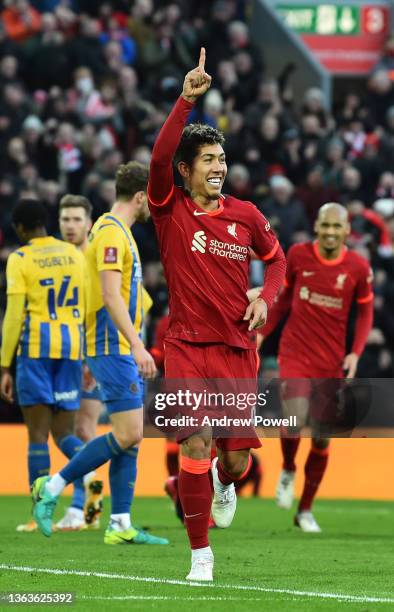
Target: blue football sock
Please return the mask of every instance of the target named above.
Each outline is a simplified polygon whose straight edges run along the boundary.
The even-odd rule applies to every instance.
[[[129,513],[133,499],[137,472],[137,463],[138,447],[125,450],[122,454],[116,456],[111,460],[109,473],[110,481],[112,509],[111,514]]]
[[[81,450],[84,444],[80,439],[73,435],[67,435],[58,442],[58,446],[65,456],[70,459]],[[78,478],[73,483],[74,488],[71,503],[70,505],[75,508],[83,509],[85,500],[85,492],[82,478]]]
[[[48,475],[50,467],[50,460],[48,447],[48,443],[29,443],[28,450],[28,461],[29,483],[30,487],[36,479],[41,476]]]
[[[71,482],[98,468],[112,458],[119,455],[123,452],[112,433],[97,437],[92,440],[83,447],[59,473],[64,478],[67,483]]]

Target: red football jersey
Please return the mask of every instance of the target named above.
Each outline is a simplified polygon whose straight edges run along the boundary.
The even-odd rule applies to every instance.
[[[222,196],[218,210],[210,212],[203,211],[181,188],[174,186],[162,206],[150,203],[150,209],[157,231],[161,255],[169,290],[170,321],[167,336],[191,342],[211,343],[223,343],[234,347],[251,348],[256,345],[248,333],[248,321],[242,321],[248,304],[246,294],[248,287],[250,255],[251,248],[265,261],[271,260],[281,250],[276,237],[266,219],[254,205],[229,196]]]
[[[374,300],[371,287],[372,272],[367,261],[358,254],[344,247],[339,257],[334,260],[326,260],[319,254],[316,242],[295,245],[289,249],[287,261],[286,288],[273,309],[267,325],[262,332],[267,335],[277,323],[282,300],[291,299],[290,314],[281,336],[279,351],[280,360],[304,365],[313,369],[328,371],[336,371],[341,368],[346,348],[346,334],[350,308],[354,300],[360,305]]]

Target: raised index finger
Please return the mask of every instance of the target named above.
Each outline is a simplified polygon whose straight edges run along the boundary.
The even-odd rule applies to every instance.
[[[204,47],[202,47],[200,51],[199,64],[199,68],[203,70],[204,72],[205,66],[206,52]]]

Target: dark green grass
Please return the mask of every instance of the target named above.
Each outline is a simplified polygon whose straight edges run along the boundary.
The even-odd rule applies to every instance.
[[[92,610],[172,610],[199,611],[234,610],[328,611],[347,610],[362,612],[394,609],[394,503],[373,502],[317,501],[315,515],[324,530],[321,535],[307,535],[292,526],[292,513],[278,510],[272,500],[241,499],[233,525],[228,530],[213,530],[210,537],[215,556],[215,586],[194,586],[90,576],[56,575],[0,569],[0,591],[49,592],[74,592],[77,602],[71,609]],[[103,531],[54,534],[49,540],[40,534],[20,534],[15,531],[16,525],[29,517],[30,501],[23,497],[0,497],[0,565],[98,572],[163,579],[184,580],[190,566],[190,554],[184,530],[173,514],[170,502],[166,499],[139,498],[135,500],[133,523],[150,528],[153,533],[169,537],[170,546],[104,546]],[[297,594],[292,591],[392,598],[393,602],[381,603],[320,598]],[[107,501],[102,526],[108,520],[109,500]],[[67,499],[61,502],[57,514],[60,518]],[[255,591],[251,587],[265,587],[269,592]],[[131,596],[148,599],[112,599]],[[291,592],[279,593],[270,589],[286,589]],[[50,605],[51,610],[68,608]],[[232,585],[229,589],[219,585]],[[42,604],[35,609],[46,608]],[[250,589],[241,591],[240,586]]]

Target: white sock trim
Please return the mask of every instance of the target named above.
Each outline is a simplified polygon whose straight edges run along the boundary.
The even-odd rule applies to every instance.
[[[213,557],[213,553],[211,548],[209,545],[208,547],[204,547],[199,549],[192,549],[191,554],[192,552],[192,561],[203,557],[205,558],[209,558]]]
[[[83,483],[85,487],[90,483],[90,481],[94,480],[96,474],[95,471],[92,471],[84,475],[83,478]]]
[[[47,492],[54,497],[60,495],[63,491],[67,484],[64,478],[57,472],[55,475],[51,477],[47,484],[44,486]]]
[[[116,531],[123,531],[131,527],[131,519],[129,513],[121,513],[117,514],[111,514],[110,519],[110,527]]]

